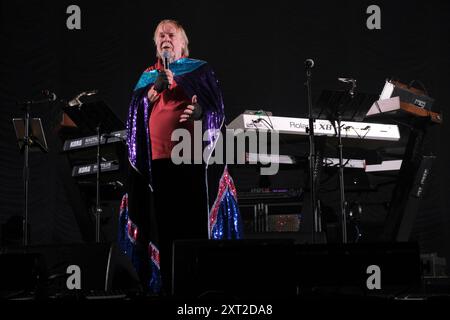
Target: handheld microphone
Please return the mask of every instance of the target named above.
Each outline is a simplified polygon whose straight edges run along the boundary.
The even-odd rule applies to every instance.
[[[169,64],[170,52],[168,50],[164,50],[162,53],[162,57],[164,68],[165,70],[169,69]]]

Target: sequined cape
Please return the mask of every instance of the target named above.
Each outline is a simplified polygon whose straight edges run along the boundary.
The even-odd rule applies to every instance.
[[[151,269],[150,277],[145,279],[152,291],[158,291],[159,283],[159,256],[157,236],[157,227],[154,222],[153,211],[154,213],[152,185],[151,144],[149,132],[149,119],[152,107],[147,98],[147,92],[156,80],[158,72],[154,67],[150,67],[141,76],[134,90],[129,109],[127,124],[127,138],[129,169],[127,188],[128,192],[123,198],[120,212],[119,235],[119,243],[123,251],[130,256],[140,276],[145,278],[146,270]],[[224,106],[221,92],[213,70],[206,61],[182,58],[169,65],[170,70],[174,73],[174,79],[190,100],[196,94],[203,111],[202,128],[203,132],[208,138],[202,143],[208,160],[216,145],[218,136],[224,128]],[[208,238],[213,239],[238,239],[242,237],[242,228],[237,201],[236,189],[226,166],[218,164],[210,165],[205,164],[208,216]],[[142,256],[147,256],[147,261],[142,261]]]

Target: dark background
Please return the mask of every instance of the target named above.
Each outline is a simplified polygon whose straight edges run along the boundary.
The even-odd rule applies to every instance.
[[[117,1],[0,1],[0,224],[22,214],[22,172],[23,158],[19,155],[11,119],[23,115],[15,102],[39,97],[42,89],[51,89],[62,99],[68,99],[87,89],[96,89],[120,119],[125,119],[132,90],[142,71],[154,62],[153,32],[159,20],[166,18],[178,19],[184,26],[190,39],[191,57],[207,60],[215,69],[223,90],[228,122],[246,109],[265,109],[279,116],[306,116],[303,62],[307,58],[315,59],[313,91],[315,99],[323,89],[338,87],[336,77],[355,77],[360,90],[379,94],[386,78],[393,76],[407,83],[415,79],[424,83],[431,97],[436,99],[434,109],[442,111],[445,116],[449,103],[450,11],[450,3],[443,1],[391,1],[387,2],[357,1],[311,1],[295,4],[291,1],[261,2],[227,1]],[[32,154],[31,159],[30,206],[31,240],[34,244],[91,241],[92,237],[92,220],[85,211],[76,206],[70,181],[63,177],[69,166],[66,158],[58,153],[61,143],[53,130],[60,112],[57,107],[41,106],[32,112],[44,119],[51,150],[49,154]],[[414,232],[423,252],[435,252],[449,256],[450,219],[448,214],[450,188],[449,149],[445,146],[450,127],[445,121],[442,126],[433,129],[429,143],[438,157],[432,176],[430,188],[420,209]],[[81,30],[68,30],[66,26],[66,9],[71,3],[81,7]],[[366,7],[375,3],[381,7],[381,30],[368,30]]]

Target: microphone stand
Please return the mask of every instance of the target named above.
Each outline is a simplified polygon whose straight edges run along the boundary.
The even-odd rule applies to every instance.
[[[96,197],[95,208],[91,209],[95,217],[95,242],[100,244],[101,224],[101,216],[103,211],[101,207],[100,200],[101,202],[100,195],[101,171],[101,139],[103,136],[101,133],[101,128],[102,124],[100,119],[96,126],[97,141],[96,160],[97,169],[96,176]],[[82,92],[75,97],[71,100],[64,103],[68,106],[72,108],[76,108],[80,109],[83,103],[80,99],[86,96],[91,96],[97,94],[98,90],[94,90],[86,91]]]
[[[24,139],[24,167],[23,171],[24,193],[24,208],[23,227],[22,225],[23,233],[23,246],[28,246],[28,198],[29,176],[29,159],[30,137],[29,131],[30,121],[30,107],[33,102],[29,101],[25,103],[25,116]]]
[[[307,88],[308,110],[309,126],[308,130],[309,140],[309,165],[310,187],[310,196],[311,206],[313,217],[313,229],[312,235],[313,243],[316,243],[316,232],[320,232],[318,220],[319,220],[317,209],[316,190],[315,191],[316,182],[316,178],[314,172],[316,161],[315,143],[314,134],[314,122],[312,110],[313,108],[312,103],[311,80],[312,74],[311,69],[314,64],[309,64],[305,63],[306,73],[306,84]]]
[[[100,187],[101,165],[101,156],[100,149],[101,141],[100,124],[96,127],[97,135],[97,156],[96,154],[97,159],[97,163],[96,186],[96,195],[95,218],[95,225],[96,231],[95,233],[96,243],[100,243],[100,220],[102,212],[102,209],[100,205]]]
[[[344,244],[347,243],[347,232],[346,211],[345,193],[344,184],[344,176],[343,153],[343,146],[341,132],[342,128],[341,123],[342,118],[339,110],[337,114],[338,132],[338,138],[339,160],[339,176],[340,198],[341,224],[342,232],[342,241]],[[352,96],[353,98],[353,93]]]
[[[101,218],[103,211],[100,202],[101,199],[100,195],[101,189],[100,191],[101,177],[101,164],[102,160],[101,153],[101,148],[102,138],[105,138],[104,144],[108,143],[107,142],[108,138],[113,137],[109,134],[101,134],[101,123],[96,127],[97,139],[97,147],[96,160],[97,164],[96,183],[96,194],[95,217],[95,242],[100,244],[101,226]]]
[[[347,236],[347,227],[346,206],[345,195],[344,176],[343,153],[343,148],[342,137],[341,133],[342,129],[341,120],[342,122],[342,116],[338,107],[337,114],[337,120],[338,128],[337,132],[338,136],[339,165],[339,178],[340,200],[341,223],[342,237],[342,241],[345,245],[348,241]],[[354,98],[356,87],[356,80],[349,78],[338,78],[339,81],[347,83],[351,83],[351,89],[349,90],[349,94],[352,99]]]

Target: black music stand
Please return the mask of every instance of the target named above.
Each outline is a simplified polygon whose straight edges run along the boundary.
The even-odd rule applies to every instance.
[[[97,127],[100,125],[102,133],[109,133],[124,129],[124,124],[112,111],[104,101],[98,100],[78,104],[73,106],[67,105],[63,107],[64,112],[67,113],[80,130],[82,135],[86,136],[94,134],[97,132]]]
[[[124,129],[124,124],[112,111],[104,101],[98,100],[82,103],[79,98],[81,96],[87,96],[95,94],[96,90],[90,93],[80,94],[66,105],[63,109],[78,127],[83,135],[97,135],[97,152],[96,159],[97,164],[96,187],[96,205],[95,210],[96,232],[96,243],[100,243],[100,217],[102,213],[102,209],[100,205],[100,186],[101,164],[101,144],[106,142],[112,132]]]
[[[340,115],[342,121],[354,121],[358,122],[364,120],[368,111],[375,101],[378,100],[378,96],[379,95],[359,92],[354,92],[353,96],[349,91],[345,90],[334,91],[332,90],[323,90],[316,103],[316,107],[313,111],[313,117],[317,119],[323,119],[333,121],[337,121],[337,116]]]
[[[40,118],[34,118],[30,119],[29,127],[28,132],[28,139],[25,136],[25,119],[21,118],[14,118],[12,119],[20,152],[24,152],[26,141],[28,140],[30,149],[28,150],[31,152],[39,152],[48,153],[48,147],[44,131],[43,132],[42,122]]]
[[[373,102],[377,100],[378,96],[374,94],[355,92],[353,87],[350,91],[346,90],[335,91],[329,90],[324,90],[316,103],[316,107],[313,111],[313,118],[329,120],[335,130],[338,140],[339,162],[339,175],[340,197],[341,222],[342,236],[343,243],[347,243],[347,236],[346,207],[344,183],[343,146],[341,132],[341,121],[363,121],[366,115]]]
[[[40,117],[31,119],[29,117],[29,106],[27,103],[25,118],[16,118],[12,119],[20,152],[24,154],[24,166],[23,170],[24,190],[24,206],[23,229],[23,245],[28,246],[28,202],[29,170],[29,152],[39,152],[48,153],[48,148]]]

